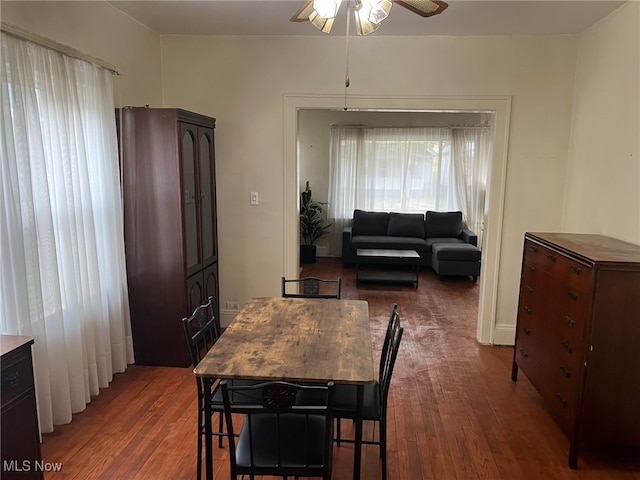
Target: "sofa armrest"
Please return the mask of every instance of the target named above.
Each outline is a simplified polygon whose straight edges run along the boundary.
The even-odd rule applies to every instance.
[[[478,238],[476,234],[470,230],[465,228],[464,227],[461,236],[462,240],[466,243],[473,245],[477,247]]]
[[[352,231],[352,226],[347,226],[343,228],[342,237],[342,254],[343,262],[345,266],[351,265],[356,263],[356,252],[352,249],[351,245]]]

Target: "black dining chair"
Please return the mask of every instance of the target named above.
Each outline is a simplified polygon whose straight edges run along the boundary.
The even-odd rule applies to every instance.
[[[302,385],[279,381],[266,382],[250,386],[235,386],[222,379],[221,384],[229,445],[230,478],[234,480],[240,475],[248,475],[252,480],[254,476],[317,477],[330,480],[332,471],[333,423],[332,413],[334,394],[334,386],[332,382],[322,385]],[[312,397],[322,400],[315,404],[299,405],[295,401],[301,391],[313,392]],[[254,404],[231,402],[234,395],[250,395],[255,398],[258,391],[262,400]],[[242,427],[236,435],[234,424],[239,415],[243,416]]]
[[[185,333],[190,359],[195,368],[220,336],[220,326],[214,312],[213,297],[208,297],[208,301],[196,308],[190,316],[182,319],[183,328]],[[197,478],[201,477],[202,463],[202,450],[205,433],[204,427],[205,423],[204,383],[201,378],[195,377],[197,385],[198,403],[198,410],[197,469]],[[221,449],[224,436],[224,409],[219,382],[213,382],[211,394],[211,409],[212,415],[216,413],[219,415],[218,430],[211,433],[219,438],[219,445]],[[246,385],[252,385],[256,383],[252,381],[234,380],[233,384]],[[240,400],[252,402],[252,398]]]
[[[303,298],[340,299],[341,295],[341,278],[335,279],[322,279],[315,277],[306,277],[298,279],[287,279],[282,276],[282,298]]]
[[[183,328],[186,336],[188,349],[191,361],[195,368],[220,336],[220,332],[214,312],[213,297],[209,297],[207,302],[197,307],[190,316],[182,319]],[[197,466],[197,478],[201,478],[203,438],[205,434],[204,429],[205,416],[204,401],[204,384],[201,378],[195,377],[197,385],[198,401],[198,413]],[[223,423],[222,408],[215,409],[219,414],[219,429],[215,434],[219,435],[223,430]],[[217,395],[218,385],[213,383],[212,399]],[[220,435],[220,446],[223,437]],[[212,413],[214,405],[212,400]]]
[[[390,384],[404,329],[401,325],[401,318],[398,312],[398,306],[394,304],[389,320],[381,353],[379,369],[379,380],[364,387],[363,420],[379,423],[378,439],[373,438],[369,440],[363,439],[362,443],[379,445],[379,452],[382,459],[382,479],[386,480],[387,476],[387,407]],[[341,429],[340,425],[341,419],[356,419],[356,387],[352,385],[336,385],[333,415],[337,421],[335,442],[339,446],[341,442],[354,443],[352,439],[341,438]]]

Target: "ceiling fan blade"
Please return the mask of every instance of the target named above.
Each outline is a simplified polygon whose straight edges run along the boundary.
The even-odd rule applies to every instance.
[[[394,0],[395,3],[406,8],[411,11],[423,17],[428,17],[442,13],[448,6],[446,2],[438,0]]]
[[[304,3],[296,12],[290,19],[291,22],[304,22],[309,21],[309,17],[313,11],[313,0],[306,0]]]

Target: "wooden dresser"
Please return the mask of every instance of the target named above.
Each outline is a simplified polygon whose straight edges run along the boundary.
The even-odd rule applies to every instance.
[[[1,476],[2,480],[19,479],[43,479],[40,441],[31,352],[31,346],[34,342],[31,337],[7,335],[0,335],[1,389],[1,411],[0,415],[1,441],[1,458],[2,472]]]
[[[599,235],[554,233],[525,233],[512,377],[515,382],[520,368],[543,398],[556,422],[568,437],[570,444],[568,464],[573,469],[577,468],[579,448],[582,443],[603,444],[640,445],[640,246]]]

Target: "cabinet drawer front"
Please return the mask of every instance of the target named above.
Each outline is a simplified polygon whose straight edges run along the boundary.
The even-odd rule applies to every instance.
[[[548,380],[549,372],[549,368],[544,355],[538,356],[537,350],[520,341],[516,341],[514,360],[518,366],[526,376],[529,381],[544,399],[551,397],[551,385]]]
[[[573,258],[569,257],[562,253],[549,248],[527,239],[525,242],[524,256],[526,261],[538,268],[551,274],[561,279],[569,288],[585,291],[589,289],[591,282],[592,269],[591,265],[580,262]]]
[[[30,352],[26,350],[2,360],[1,385],[2,404],[5,405],[31,388],[33,388],[33,377],[32,368],[30,360]]]
[[[579,373],[571,373],[568,377],[562,368],[558,368],[554,372],[550,372],[550,377],[549,381],[553,387],[550,393],[550,398],[546,399],[551,411],[553,417],[563,431],[570,437],[574,427],[577,408],[577,403],[579,387]]]
[[[583,344],[585,335],[589,302],[589,298],[587,294],[581,291],[571,289],[564,285],[560,279],[551,276],[549,283],[549,294],[546,300],[547,305],[548,325],[552,340],[566,341],[576,346]]]

